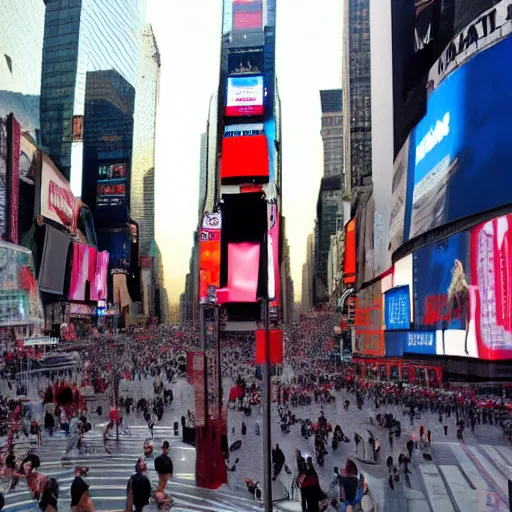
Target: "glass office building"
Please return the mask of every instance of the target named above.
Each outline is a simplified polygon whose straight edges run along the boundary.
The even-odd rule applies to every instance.
[[[43,0],[0,0],[0,117],[4,117],[12,112],[20,123],[23,130],[29,132],[32,137],[37,140],[40,125],[39,116],[39,100],[41,81],[41,71],[45,13],[45,4]]]
[[[43,145],[66,178],[70,180],[72,189],[76,196],[81,196],[83,165],[83,152],[80,116],[84,115],[86,77],[88,72],[113,69],[129,83],[135,86],[139,59],[139,28],[141,24],[141,9],[139,0],[45,0],[46,6],[42,67],[40,113]]]
[[[148,255],[155,236],[155,156],[156,114],[159,94],[160,62],[160,56],[156,40],[151,25],[147,24],[142,27],[140,32],[141,50],[141,58],[137,78],[134,120],[133,151],[131,174],[130,203],[130,211],[132,219],[138,223],[141,252],[144,256]]]
[[[343,92],[344,126],[343,130],[344,144],[344,162],[346,185],[348,191],[359,187],[371,185],[372,163],[371,101],[371,73],[369,0],[346,0],[345,5],[343,40]]]

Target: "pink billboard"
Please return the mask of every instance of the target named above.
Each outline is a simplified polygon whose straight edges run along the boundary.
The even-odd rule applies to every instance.
[[[471,313],[474,318],[479,358],[491,360],[504,359],[512,359],[512,213],[480,224],[471,231]]]
[[[90,247],[84,244],[74,243],[71,274],[71,280],[69,292],[69,299],[78,301],[89,300],[93,301],[106,300],[107,294],[107,273],[108,269],[109,255],[107,251],[97,252],[96,248]],[[89,297],[86,297],[86,284],[88,281],[90,285],[90,292]]]
[[[274,279],[274,294],[270,296],[270,307],[278,307],[280,302],[280,278],[281,280],[279,261],[279,242],[280,221],[278,209],[276,204],[271,204],[270,207],[269,230],[269,239],[271,243],[272,251],[272,263]],[[270,288],[268,293],[271,293]]]

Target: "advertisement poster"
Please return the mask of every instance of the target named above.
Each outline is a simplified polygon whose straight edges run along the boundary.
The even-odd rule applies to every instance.
[[[385,349],[382,312],[382,298],[381,281],[378,282],[358,292],[357,297],[355,311],[355,344],[353,352],[362,355],[376,356],[381,357],[385,355]]]
[[[405,330],[410,328],[411,311],[410,310],[410,293],[409,286],[399,286],[389,290],[384,294],[385,308],[385,328],[388,330]]]
[[[397,249],[404,243],[404,235],[406,215],[407,182],[409,163],[409,155],[410,141],[409,137],[398,154],[394,162],[392,185],[389,244],[389,251],[391,255]]]
[[[263,115],[264,111],[264,89],[262,76],[249,76],[245,77],[242,76],[238,77],[228,77],[227,82],[227,99],[225,115],[229,117],[244,116],[256,116]]]
[[[512,36],[507,38],[476,55],[462,66],[451,73],[429,97],[426,115],[411,134],[411,144],[415,157],[408,174],[414,185],[409,239],[415,237],[438,226],[511,203],[510,192],[512,181],[509,166],[512,156],[512,145],[509,140],[508,129],[512,107],[511,68],[502,64],[508,61],[512,51]]]
[[[465,329],[467,324],[469,311],[469,274],[470,270],[468,248],[469,237],[467,233],[458,233],[441,242],[424,247],[414,253],[413,260],[414,302],[414,322],[418,330],[425,327],[443,329]]]
[[[481,224],[473,229],[471,233],[471,255],[472,293],[471,298],[474,302],[473,310],[475,315],[476,333],[480,358],[493,360],[498,359],[512,359],[512,215],[507,215]]]
[[[417,331],[395,332],[390,331],[385,333],[386,351],[386,356],[401,357],[405,354],[436,355],[436,333],[432,331]]]
[[[18,224],[19,202],[19,175],[20,153],[20,145],[21,129],[20,124],[16,119],[12,113],[8,118],[8,161],[7,184],[8,207],[9,211],[7,231],[8,233],[8,240],[16,244],[18,243]]]
[[[0,239],[5,239],[7,230],[7,216],[8,212],[7,199],[7,127],[6,120],[0,117]]]
[[[276,204],[269,204],[269,243],[271,250],[269,254],[273,256],[269,260],[269,283],[270,307],[278,307],[280,302],[280,289],[281,279],[279,261],[279,231],[280,227],[279,216]],[[270,265],[272,262],[272,270]]]
[[[119,206],[124,204],[126,196],[127,178],[127,170],[125,162],[114,164],[100,165],[98,169],[98,176],[96,198],[96,203],[98,207],[113,206]]]
[[[221,239],[221,213],[204,214],[202,226],[200,231],[199,248],[199,298],[201,303],[215,302],[216,298],[216,290],[220,285],[220,261]]]
[[[68,181],[63,177],[47,154],[43,152],[42,159],[40,209],[41,215],[61,224],[67,228],[72,232],[76,232],[75,199]]]

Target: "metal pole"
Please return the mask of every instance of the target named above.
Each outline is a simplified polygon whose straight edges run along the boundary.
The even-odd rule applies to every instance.
[[[271,378],[270,371],[271,367],[270,362],[270,329],[269,306],[268,277],[268,229],[265,238],[264,258],[265,257],[264,271],[266,279],[265,283],[264,306],[265,346],[265,362],[263,366],[262,379],[263,377],[262,387],[263,429],[263,450],[264,472],[264,508],[265,512],[272,512],[272,468],[271,455],[272,451],[271,430]]]

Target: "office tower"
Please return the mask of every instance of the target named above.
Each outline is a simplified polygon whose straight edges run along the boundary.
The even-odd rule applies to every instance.
[[[139,43],[140,9],[138,0],[45,0],[46,8],[42,66],[40,111],[41,119],[42,143],[65,177],[69,178],[74,194],[81,197],[82,174],[83,170],[81,126],[85,108],[86,77],[88,72],[115,69],[130,85],[135,86],[139,59]]]
[[[323,145],[323,155],[324,177],[337,176],[341,176],[343,172],[343,129],[342,94],[341,88],[333,90],[324,90],[320,91],[322,116],[322,126],[321,133]],[[341,180],[341,187],[343,190],[343,180]]]
[[[141,51],[139,67],[137,76],[134,117],[133,153],[132,159],[130,197],[130,210],[131,218],[139,224],[139,242],[141,250],[141,255],[146,256],[149,252],[151,243],[155,236],[155,155],[156,115],[159,95],[160,61],[160,55],[151,24],[147,24],[140,29]]]
[[[344,111],[343,134],[345,179],[347,192],[352,192],[357,188],[371,185],[372,163],[371,104],[371,73],[369,0],[346,0],[345,5],[343,35],[343,107]]]
[[[39,112],[39,99],[41,84],[41,72],[44,29],[45,7],[43,0],[26,0],[22,1],[0,0],[0,117],[4,117],[13,112],[23,131],[28,132],[37,141],[40,127]]]

